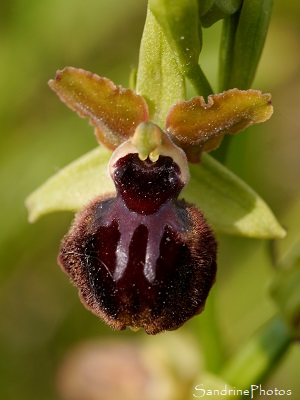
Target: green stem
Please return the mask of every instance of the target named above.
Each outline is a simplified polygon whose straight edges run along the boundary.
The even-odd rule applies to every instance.
[[[224,363],[224,350],[221,335],[220,329],[218,323],[218,317],[216,312],[216,308],[215,287],[210,294],[208,299],[206,303],[205,309],[199,317],[195,317],[192,321],[193,327],[197,334],[200,344],[202,354],[203,352],[205,363],[205,369],[213,373],[218,373]]]
[[[240,89],[247,89],[251,87],[264,45],[268,29],[272,11],[273,0],[244,0],[240,13],[238,23],[235,34],[234,45],[232,57],[232,66],[229,84],[230,87],[236,87]]]
[[[223,20],[222,30],[220,43],[219,58],[219,91],[222,92],[226,90],[230,89],[229,85],[232,67],[233,61],[233,56],[235,37],[237,27],[240,13],[238,12]]]
[[[240,389],[249,389],[253,385],[259,385],[270,373],[280,361],[292,342],[292,337],[288,328],[284,322],[279,316],[275,316],[247,342],[245,346],[232,358],[224,368],[221,374],[224,379],[231,385]]]
[[[202,96],[206,99],[209,95],[213,94],[213,90],[208,81],[201,68],[198,64],[193,64],[193,66],[186,72],[186,76],[189,80],[194,88],[197,94]]]

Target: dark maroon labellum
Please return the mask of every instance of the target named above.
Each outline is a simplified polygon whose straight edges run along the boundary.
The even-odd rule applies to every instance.
[[[82,301],[91,311],[102,318],[114,329],[124,329],[128,326],[135,328],[144,328],[147,333],[154,334],[162,331],[175,329],[204,308],[206,299],[215,279],[216,269],[216,244],[213,233],[200,211],[193,206],[177,198],[184,185],[178,164],[169,156],[161,155],[155,163],[149,160],[141,161],[137,153],[130,153],[115,161],[113,168],[113,177],[117,191],[116,197],[101,197],[96,199],[77,215],[69,232],[65,237],[62,243],[59,256],[59,263],[79,290]]]

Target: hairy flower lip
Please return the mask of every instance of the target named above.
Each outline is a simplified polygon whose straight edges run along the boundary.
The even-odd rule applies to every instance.
[[[91,287],[90,272],[86,271],[89,266],[88,261],[95,260],[93,253],[89,253],[88,248],[93,249],[97,241],[91,230],[96,230],[95,220],[92,229],[89,223],[95,214],[98,206],[105,200],[101,198],[93,201],[89,207],[78,214],[69,233],[65,238],[62,244],[58,260],[60,265],[79,289],[81,299],[84,305],[110,325],[113,329],[122,330],[127,327],[142,328],[149,334],[155,334],[167,330],[173,330],[178,328],[193,316],[198,314],[204,309],[206,298],[211,287],[215,281],[216,269],[216,244],[213,234],[199,210],[181,200],[179,204],[188,215],[188,219],[193,222],[193,228],[183,235],[192,251],[188,257],[190,268],[181,261],[177,265],[172,274],[165,272],[166,266],[163,254],[159,266],[160,275],[152,285],[138,270],[127,268],[127,274],[116,280],[104,269],[102,273],[102,291],[98,292],[98,299]],[[178,253],[174,255],[174,259],[180,260]],[[179,237],[177,238],[173,244],[178,243]],[[104,297],[99,301],[99,295]],[[93,282],[97,281],[94,275]],[[103,287],[104,277],[106,281]],[[107,201],[112,201],[110,197]],[[166,250],[167,254],[171,252]]]
[[[143,328],[148,334],[155,334],[163,331],[176,329],[189,319],[203,310],[208,293],[215,280],[216,268],[216,243],[213,233],[200,211],[183,200],[176,200],[184,184],[179,166],[168,156],[160,156],[156,162],[140,160],[137,153],[129,153],[125,156],[121,151],[122,157],[115,161],[113,177],[117,188],[116,197],[100,197],[93,201],[83,210],[77,214],[70,230],[63,240],[58,259],[59,264],[78,288],[83,304],[106,322],[114,329],[120,330],[129,327],[134,329]]]

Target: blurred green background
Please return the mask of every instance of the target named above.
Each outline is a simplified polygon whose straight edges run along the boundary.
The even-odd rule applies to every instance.
[[[36,400],[60,399],[56,386],[57,369],[65,356],[74,345],[90,339],[128,340],[132,343],[148,340],[159,347],[161,338],[146,338],[143,332],[113,332],[81,306],[76,291],[57,265],[56,256],[61,238],[66,232],[73,216],[69,213],[60,213],[47,216],[33,225],[28,224],[24,201],[27,195],[63,166],[96,146],[92,128],[64,106],[47,86],[47,81],[54,77],[56,70],[68,65],[83,68],[107,77],[127,88],[131,68],[137,66],[138,52],[146,11],[146,0],[88,0],[84,2],[77,0],[12,1],[1,4],[0,21],[0,125],[1,133],[0,160],[1,204],[0,255],[0,399],[25,399]],[[299,240],[296,221],[300,222],[300,120],[299,116],[300,96],[300,5],[299,0],[275,1],[274,13],[266,45],[253,88],[272,93],[275,112],[271,120],[236,137],[228,158],[228,166],[249,183],[267,201],[282,223]],[[226,356],[230,355],[265,321],[275,312],[275,307],[266,290],[274,272],[268,256],[269,242],[230,237],[219,237],[219,276],[214,290],[217,298],[217,310]],[[294,344],[280,366],[266,383],[266,387],[279,387],[292,390],[295,399],[300,396],[299,375],[300,347]],[[220,24],[204,32],[204,47],[200,60],[214,88],[218,88],[216,81]],[[200,336],[198,323],[193,320],[186,324],[178,333],[196,339]],[[162,334],[171,340],[175,333]]]

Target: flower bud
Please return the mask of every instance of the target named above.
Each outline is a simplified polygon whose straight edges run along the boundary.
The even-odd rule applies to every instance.
[[[172,143],[166,134],[162,132],[162,141],[158,149],[160,155],[155,162],[149,158],[141,159],[135,146],[130,140],[115,150],[110,161],[109,170],[116,187],[116,196],[106,196],[95,199],[85,209],[78,213],[69,232],[65,237],[62,243],[59,256],[59,263],[79,290],[84,305],[115,329],[124,329],[128,326],[135,329],[144,328],[147,333],[152,334],[177,328],[190,318],[203,310],[207,296],[215,279],[216,267],[216,244],[213,233],[202,214],[197,208],[177,198],[189,178],[187,162],[183,152]]]

